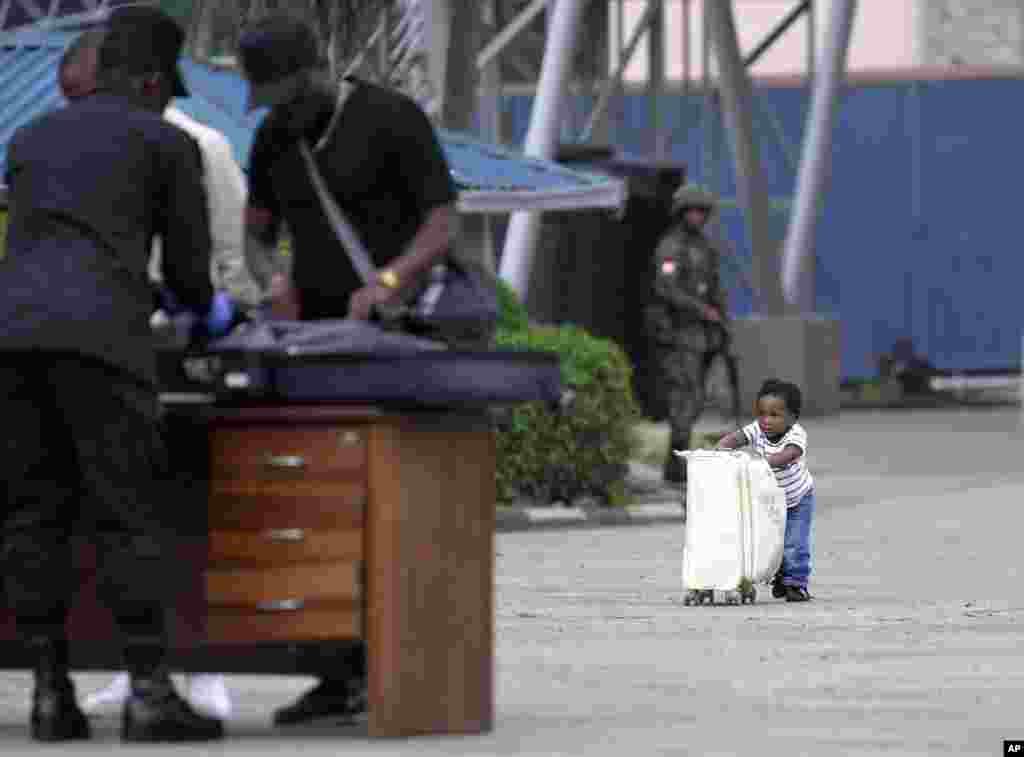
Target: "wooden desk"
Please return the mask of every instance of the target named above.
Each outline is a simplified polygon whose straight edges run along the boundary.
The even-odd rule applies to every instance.
[[[369,678],[368,732],[374,736],[485,732],[493,726],[493,602],[495,445],[489,421],[484,414],[404,413],[371,407],[298,405],[288,406],[211,407],[185,414],[186,423],[171,426],[177,461],[193,460],[189,475],[195,491],[181,510],[200,509],[207,523],[182,548],[184,590],[174,618],[173,667],[191,671],[314,674],[329,668],[332,653],[360,639],[366,643]],[[88,549],[82,551],[83,588],[69,623],[73,664],[79,669],[118,669],[116,634],[107,612],[96,603]],[[25,666],[9,617],[0,627],[0,667]]]

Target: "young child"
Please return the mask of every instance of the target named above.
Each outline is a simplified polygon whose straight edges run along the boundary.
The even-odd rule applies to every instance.
[[[763,383],[758,393],[755,405],[756,421],[723,437],[718,444],[718,449],[727,450],[749,445],[767,460],[786,496],[787,514],[782,565],[773,583],[772,594],[775,598],[785,597],[787,602],[804,602],[811,598],[807,588],[811,567],[811,529],[815,504],[813,480],[806,465],[807,433],[797,421],[802,407],[802,392],[795,384],[771,378]]]

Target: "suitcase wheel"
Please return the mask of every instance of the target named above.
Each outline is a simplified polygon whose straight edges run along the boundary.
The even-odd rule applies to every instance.
[[[756,603],[757,593],[756,588],[752,587],[747,591],[741,594],[742,604],[748,604],[746,603],[752,604]]]
[[[741,592],[734,590],[724,592],[724,601],[726,605],[739,605],[741,602]]]
[[[713,590],[707,590],[693,589],[688,591],[684,597],[683,602],[685,606],[700,605],[705,603],[714,604],[714,597]]]

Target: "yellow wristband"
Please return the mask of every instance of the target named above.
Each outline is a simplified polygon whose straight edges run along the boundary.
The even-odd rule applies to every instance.
[[[382,286],[388,289],[395,290],[399,288],[400,282],[398,275],[391,269],[383,269],[377,273],[377,283]]]

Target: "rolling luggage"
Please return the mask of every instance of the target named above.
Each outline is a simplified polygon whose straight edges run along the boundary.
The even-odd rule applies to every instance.
[[[682,577],[685,590],[684,603],[688,605],[714,601],[716,591],[721,592],[726,604],[754,603],[757,595],[755,585],[770,583],[781,565],[786,521],[786,499],[766,459],[741,451],[720,451],[701,450],[678,453],[687,463],[686,516]]]

